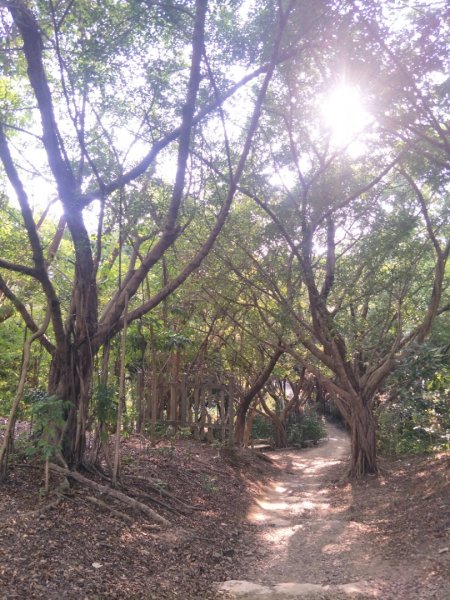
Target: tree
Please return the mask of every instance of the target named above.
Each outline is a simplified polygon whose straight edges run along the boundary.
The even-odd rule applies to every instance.
[[[250,165],[251,173],[239,188],[272,220],[269,224],[260,213],[254,212],[254,221],[261,225],[260,244],[240,242],[246,248],[253,271],[251,278],[241,269],[236,269],[242,282],[247,283],[246,301],[259,310],[262,318],[281,348],[317,377],[322,387],[333,396],[352,432],[351,475],[356,476],[377,472],[376,447],[376,425],[373,414],[374,401],[385,379],[404,358],[412,344],[420,344],[426,337],[436,316],[449,307],[441,299],[446,286],[446,266],[450,249],[447,221],[448,197],[445,170],[448,158],[445,133],[448,129],[439,80],[432,69],[442,69],[445,54],[439,44],[427,46],[433,50],[433,61],[414,60],[417,51],[409,36],[390,30],[377,3],[359,9],[345,4],[336,9],[333,31],[321,31],[328,44],[323,52],[312,49],[309,63],[287,62],[277,73]],[[334,82],[344,77],[347,85],[356,80],[356,73],[364,74],[365,93],[376,117],[344,142],[337,143],[319,116],[318,100]],[[422,43],[439,29],[441,21],[419,12],[419,18],[408,23]],[[294,11],[290,26],[297,27],[299,16]],[[402,54],[413,64],[403,65]],[[373,25],[379,17],[384,27]],[[389,91],[389,104],[382,96]],[[379,93],[382,101],[375,105]]]
[[[242,386],[259,393],[260,375],[268,376],[280,355],[288,353],[333,395],[352,431],[352,475],[376,472],[376,439],[373,402],[383,383],[412,344],[424,341],[437,315],[445,310],[446,266],[450,248],[448,225],[448,101],[445,94],[445,25],[434,7],[402,13],[405,25],[402,29],[391,25],[396,2],[291,1],[250,6],[237,0],[227,3],[199,0],[184,3],[116,2],[25,3],[20,0],[5,0],[0,9],[4,44],[0,53],[5,75],[0,81],[0,159],[21,211],[23,248],[9,250],[0,260],[0,291],[34,335],[49,309],[52,324],[38,340],[51,356],[48,392],[67,402],[64,456],[75,467],[83,461],[95,355],[120,332],[160,305],[162,322],[166,323],[171,297],[201,267],[229,219],[220,258],[225,266],[219,290],[210,288],[214,309],[206,314],[213,328],[226,311],[227,323],[247,333],[249,361],[259,365]],[[320,117],[318,103],[335,83],[360,84],[372,119],[342,143]],[[39,297],[39,318],[32,314],[23,289]],[[236,431],[241,432],[249,399],[245,393]],[[50,218],[56,198],[64,211],[57,224]],[[179,371],[179,352],[171,356],[173,378]],[[247,74],[236,83],[229,74],[245,69]],[[233,213],[233,202],[239,192],[239,204]]]
[[[112,2],[92,5],[83,1],[43,5],[12,0],[2,3],[2,23],[6,34],[3,58],[9,76],[3,81],[9,91],[23,85],[25,92],[6,102],[1,113],[0,156],[5,173],[20,206],[31,254],[20,261],[0,260],[0,269],[31,278],[38,283],[51,314],[51,335],[41,338],[52,356],[48,392],[68,402],[63,451],[68,464],[76,466],[83,462],[93,360],[102,346],[128,324],[150,311],[179,287],[200,264],[213,245],[225,221],[250,149],[265,95],[277,63],[296,48],[283,43],[283,33],[291,7],[270,13],[276,26],[271,35],[271,49],[260,54],[260,65],[236,84],[225,78],[218,40],[224,10],[233,26],[239,27],[230,8],[198,0],[182,8],[175,4],[129,3],[122,5]],[[40,161],[51,186],[64,211],[63,224],[57,231],[48,257],[33,214],[23,159],[12,147],[14,135],[21,140],[28,133],[33,143],[26,148]],[[136,293],[169,248],[174,247],[190,224],[190,215],[183,210],[193,202],[194,212],[205,200],[214,198],[215,210],[210,230],[175,276],[142,303]],[[255,88],[253,112],[248,118],[241,152],[230,152],[223,105],[241,86],[259,77],[260,86]],[[205,192],[202,169],[193,152],[208,148],[208,127],[219,125],[222,118],[223,140],[214,148],[228,164],[227,186]],[[121,266],[116,290],[109,299],[99,296],[99,275],[105,260],[104,228],[112,217],[118,225]],[[67,299],[61,295],[51,271],[51,262],[66,226],[73,251],[73,279]],[[136,199],[146,205],[137,222],[147,233],[143,236],[135,235],[128,256],[124,257],[124,210],[131,210]],[[176,172],[172,185],[162,185],[154,170],[157,161],[171,146],[176,146]],[[86,224],[90,209],[97,200],[100,206],[94,235]],[[39,329],[22,302],[22,313],[30,330]],[[232,47],[237,60],[245,60],[246,48]],[[135,144],[144,155],[133,162],[129,157]],[[131,138],[128,149],[119,148],[120,136]],[[13,64],[6,51],[12,48],[19,58]]]

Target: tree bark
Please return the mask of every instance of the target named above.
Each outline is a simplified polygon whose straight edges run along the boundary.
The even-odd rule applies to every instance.
[[[65,353],[58,352],[52,360],[50,371],[48,391],[50,395],[57,395],[64,403],[63,411],[66,424],[62,440],[62,453],[68,465],[75,468],[82,465],[86,442],[86,429],[88,412],[89,396],[91,387],[93,367],[93,358],[86,344],[77,349],[74,344],[69,344]]]
[[[173,426],[177,427],[179,419],[179,412],[180,383],[179,376],[181,353],[180,348],[176,348],[173,352],[171,357],[170,378],[169,386],[170,388],[170,394],[168,416],[168,420],[173,422]]]
[[[143,367],[138,369],[136,376],[136,432],[140,434],[143,432],[143,428],[145,420],[145,400],[144,396],[145,392],[145,372]]]
[[[271,420],[275,430],[275,448],[286,448],[288,445],[288,440],[286,422],[287,412],[284,408],[279,415],[270,409],[264,399],[262,394],[260,394],[260,399],[261,405],[264,411],[269,417]]]
[[[378,474],[377,457],[376,430],[376,423],[371,404],[360,397],[356,398],[351,408],[351,419],[350,423],[351,431],[351,457],[349,473],[350,477],[355,478],[360,478],[368,474]]]

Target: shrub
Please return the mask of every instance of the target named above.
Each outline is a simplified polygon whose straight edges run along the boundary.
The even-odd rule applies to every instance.
[[[40,389],[33,389],[28,392],[24,398],[24,403],[31,420],[32,434],[29,439],[25,442],[24,449],[25,454],[29,456],[38,456],[46,460],[52,458],[61,448],[61,433],[65,425],[64,416],[65,403],[59,397],[49,395],[44,391]]]
[[[312,410],[305,412],[305,413],[301,422],[292,424],[288,426],[288,444],[300,444],[307,440],[317,441],[326,436],[326,431],[321,417],[314,411]]]
[[[398,454],[421,453],[450,448],[450,413],[449,409],[450,387],[450,371],[447,354],[443,349],[434,347],[429,344],[414,348],[404,363],[388,380],[385,392],[376,412],[378,423],[378,440],[379,450],[385,454]]]
[[[108,431],[114,431],[116,427],[117,411],[118,403],[116,389],[113,385],[106,385],[100,382],[94,389],[93,398],[94,415],[98,420],[101,423],[105,425]]]
[[[252,431],[252,438],[256,439],[263,438],[270,438],[274,437],[274,429],[271,421],[267,418],[261,415],[257,414],[254,418],[253,422]]]

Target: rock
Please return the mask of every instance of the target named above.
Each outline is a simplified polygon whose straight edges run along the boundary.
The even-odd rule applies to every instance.
[[[275,585],[273,589],[276,593],[282,597],[300,597],[303,595],[326,592],[329,588],[329,586],[324,586],[316,584],[306,583],[294,583],[290,582],[288,583],[282,583]]]
[[[267,598],[272,595],[272,589],[268,587],[248,581],[238,580],[230,580],[222,583],[218,587],[219,591],[230,593],[236,598],[242,598],[246,597],[258,599],[266,597]]]
[[[368,593],[370,597],[374,595],[366,590],[366,582],[352,583],[341,585],[323,585],[308,583],[287,582],[274,585],[265,585],[243,580],[231,580],[218,584],[219,592],[227,593],[229,598],[247,600],[285,600],[292,599],[299,600],[303,598],[306,600],[331,600],[346,599],[358,595]]]

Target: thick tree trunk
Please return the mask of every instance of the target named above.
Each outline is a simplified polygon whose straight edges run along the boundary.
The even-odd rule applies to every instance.
[[[87,345],[76,349],[75,345],[70,345],[64,354],[56,354],[52,362],[50,373],[48,390],[49,394],[58,396],[64,403],[63,411],[66,423],[65,429],[62,433],[62,453],[64,458],[69,466],[75,468],[82,464],[86,445],[86,430],[88,417],[89,397],[91,386],[93,367],[93,357]]]
[[[253,425],[256,414],[256,408],[254,405],[248,412],[246,420],[244,424],[245,429],[244,432],[243,445],[247,447],[250,443],[252,438],[252,433]]]
[[[288,445],[288,441],[287,430],[285,421],[278,419],[273,420],[275,428],[275,448],[286,448]]]
[[[236,413],[236,419],[234,429],[234,438],[235,442],[239,445],[244,445],[245,441],[246,418],[249,406],[241,402]]]
[[[351,458],[349,475],[354,478],[360,478],[368,474],[378,474],[377,457],[376,432],[376,424],[371,402],[366,402],[361,398],[354,402],[351,411],[351,418],[350,422],[351,434]]]

